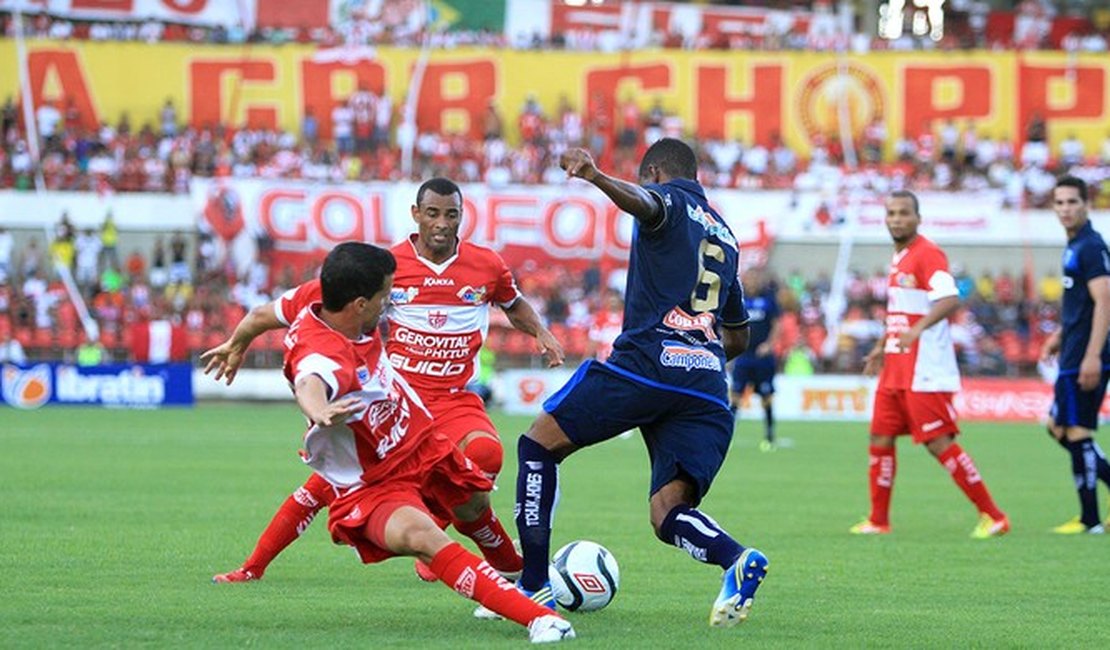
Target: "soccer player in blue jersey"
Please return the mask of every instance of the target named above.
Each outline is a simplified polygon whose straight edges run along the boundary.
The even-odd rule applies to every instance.
[[[1097,502],[1097,481],[1101,480],[1110,487],[1110,464],[1092,436],[1098,424],[1099,410],[1104,398],[1110,373],[1110,347],[1107,342],[1110,325],[1110,252],[1101,235],[1092,228],[1087,211],[1087,185],[1076,177],[1064,177],[1058,180],[1053,192],[1053,206],[1059,220],[1066,230],[1068,241],[1063,257],[1063,280],[1064,292],[1061,316],[1061,328],[1046,341],[1041,355],[1045,360],[1058,355],[1058,374],[1049,432],[1070,454],[1081,515],[1052,530],[1059,534],[1104,533]]]
[[[723,583],[709,618],[712,626],[731,626],[746,619],[756,590],[767,572],[768,559],[759,551],[741,545],[714,520],[698,509],[727,453],[734,423],[727,402],[726,361],[744,351],[749,335],[738,274],[738,245],[733,233],[709,204],[696,178],[697,164],[692,148],[677,139],[663,138],[647,149],[639,167],[640,186],[601,173],[589,153],[578,148],[562,154],[559,165],[571,176],[586,180],[606,194],[615,205],[635,218],[622,331],[607,362],[586,361],[558,392],[543,404],[544,411],[519,440],[516,517],[525,562],[519,588],[539,602],[555,607],[548,578],[551,526],[558,493],[558,464],[577,450],[612,438],[629,429],[640,428],[651,463],[650,520],[658,539],[688,552],[696,560],[723,568]]]
[[[764,413],[764,438],[760,443],[760,451],[772,451],[775,447],[775,421],[773,412],[774,378],[777,362],[774,352],[774,345],[778,337],[780,311],[774,286],[769,282],[764,269],[752,268],[743,273],[744,305],[749,318],[749,341],[747,349],[732,362],[731,373],[730,401],[734,409],[739,409],[748,385],[759,395]]]

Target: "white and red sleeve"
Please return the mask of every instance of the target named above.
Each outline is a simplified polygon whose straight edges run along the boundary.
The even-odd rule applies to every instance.
[[[949,271],[946,255],[938,248],[932,248],[921,260],[919,268],[919,283],[926,288],[929,301],[932,303],[947,297],[959,295],[954,278]]]
[[[493,252],[491,262],[497,275],[496,284],[491,296],[491,301],[504,308],[509,308],[521,295],[511,272],[500,255]]]
[[[322,299],[322,293],[319,280],[315,279],[302,284],[295,288],[287,291],[274,303],[276,317],[283,324],[288,326],[292,323],[303,308]]]

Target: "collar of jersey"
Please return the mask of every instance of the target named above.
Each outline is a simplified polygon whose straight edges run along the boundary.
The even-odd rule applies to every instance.
[[[455,254],[450,257],[443,262],[438,264],[433,262],[422,256],[416,248],[415,243],[417,235],[413,233],[408,240],[411,247],[412,247],[415,258],[433,271],[438,275],[443,273],[458,257],[462,244],[461,240],[457,241],[456,250]]]

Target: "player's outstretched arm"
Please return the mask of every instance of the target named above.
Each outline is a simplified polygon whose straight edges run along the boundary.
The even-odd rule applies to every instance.
[[[647,228],[652,228],[658,225],[664,218],[663,208],[658,199],[648,191],[638,185],[606,175],[599,170],[590,153],[584,149],[576,148],[564,152],[560,157],[560,166],[569,176],[583,179],[597,187],[608,196],[612,202],[623,211],[633,216]]]
[[[527,300],[519,296],[509,307],[504,309],[506,315],[514,328],[535,337],[541,352],[546,359],[549,368],[561,366],[565,359],[565,353],[560,343],[548,329],[543,326],[539,316]]]
[[[326,383],[318,375],[310,374],[299,378],[294,387],[294,391],[297,403],[306,417],[315,424],[323,426],[332,426],[346,421],[348,417],[362,410],[362,402],[357,397],[348,397],[329,403],[327,394],[328,388]]]
[[[225,380],[227,385],[231,384],[243,362],[247,350],[254,339],[269,330],[286,327],[276,316],[274,301],[254,308],[240,321],[230,338],[218,346],[204,352],[199,358],[205,363],[204,374],[215,372],[214,378],[216,381]]]

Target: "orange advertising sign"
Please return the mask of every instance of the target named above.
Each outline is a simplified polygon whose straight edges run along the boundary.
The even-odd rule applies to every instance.
[[[1092,150],[1102,142],[1110,122],[1110,90],[1105,63],[1098,55],[1069,57],[1061,53],[877,53],[839,58],[833,55],[793,52],[780,53],[645,51],[618,54],[464,49],[433,52],[422,75],[413,75],[419,52],[411,49],[369,48],[322,50],[307,45],[248,46],[33,41],[29,42],[29,79],[35,103],[72,99],[89,127],[128,111],[134,123],[154,122],[165,99],[172,99],[181,120],[200,126],[217,122],[284,128],[295,132],[308,110],[319,119],[323,137],[330,136],[330,111],[359,86],[390,95],[398,107],[403,104],[413,80],[419,79],[418,129],[480,132],[484,110],[492,99],[510,125],[530,94],[551,114],[563,95],[576,107],[604,106],[616,118],[620,104],[631,98],[646,108],[658,97],[668,111],[681,115],[688,130],[704,137],[724,136],[766,142],[777,132],[795,149],[806,153],[815,137],[836,133],[841,116],[846,116],[856,134],[875,118],[881,118],[891,134],[916,134],[950,118],[985,135],[1020,142],[1026,124],[1038,113],[1046,119],[1053,142],[1074,133]],[[0,96],[18,95],[15,46],[11,40],[0,40]]]

